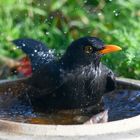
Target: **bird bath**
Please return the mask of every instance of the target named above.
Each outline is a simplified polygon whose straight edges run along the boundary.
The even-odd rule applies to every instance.
[[[135,138],[140,139],[139,130],[140,132],[140,114],[140,103],[139,105],[140,97],[140,81],[120,78],[120,81],[118,85],[118,90],[114,91],[114,92],[109,94],[104,97],[104,101],[106,108],[110,108],[109,111],[109,121],[111,122],[106,123],[90,125],[46,125],[46,120],[45,120],[40,123],[40,121],[38,122],[33,121],[36,116],[38,117],[38,116],[44,119],[44,114],[35,114],[29,106],[27,106],[25,111],[25,106],[20,104],[20,102],[16,105],[11,104],[12,108],[12,112],[9,112],[6,107],[6,109],[1,109],[6,106],[1,104],[0,105],[1,108],[0,113],[0,139],[10,139],[8,140],[17,139],[45,139],[53,139],[60,139],[62,140],[67,138],[68,139],[72,139],[76,140],[81,139],[93,139],[100,140],[113,139],[114,137],[117,139],[131,139]],[[1,98],[0,100],[7,102],[6,98]],[[28,119],[31,118],[33,119]]]

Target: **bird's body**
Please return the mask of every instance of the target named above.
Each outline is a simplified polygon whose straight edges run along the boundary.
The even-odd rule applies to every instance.
[[[29,94],[29,97],[31,94],[31,98],[33,102],[33,104],[36,104],[36,106],[43,108],[43,107],[48,108],[70,109],[75,108],[87,107],[96,104],[100,102],[102,96],[107,92],[112,91],[115,87],[114,76],[112,72],[103,65],[101,63],[95,70],[92,63],[89,65],[84,67],[80,67],[70,70],[65,70],[61,68],[56,70],[59,70],[58,74],[53,77],[56,81],[55,80],[51,80],[52,76],[51,77],[49,81],[48,76],[45,82],[42,79],[41,86],[36,82],[38,78],[39,77],[34,78],[34,75],[29,81],[33,86],[39,89],[41,89],[38,93],[37,97],[35,93]],[[43,84],[44,84],[48,85],[50,89],[46,88],[42,88]],[[110,82],[108,83],[107,79],[109,80],[110,78]],[[112,84],[113,85],[108,85],[108,84]],[[50,81],[49,83],[47,82]]]
[[[32,65],[33,69],[33,73],[31,77],[30,77],[23,83],[30,88],[25,88],[26,90],[24,93],[28,94],[29,97],[33,106],[44,109],[68,109],[85,108],[93,105],[97,105],[100,101],[103,95],[108,92],[113,90],[115,87],[114,75],[111,70],[107,68],[107,67],[100,63],[100,59],[103,53],[107,52],[106,48],[104,44],[100,39],[93,37],[85,37],[77,40],[71,43],[67,50],[61,59],[56,59],[43,44],[37,41],[30,39],[21,39],[12,41],[27,54],[31,60]]]

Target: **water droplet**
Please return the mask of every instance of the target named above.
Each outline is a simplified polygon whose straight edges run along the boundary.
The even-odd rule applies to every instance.
[[[38,50],[34,50],[35,54],[37,51]]]
[[[47,54],[43,54],[43,57],[47,56],[45,55]]]
[[[66,30],[64,33],[65,34],[67,34]]]
[[[13,50],[15,50],[19,47],[13,47]]]
[[[109,2],[112,2],[112,0],[109,0]]]
[[[47,20],[49,19],[46,19],[45,18],[44,23],[49,21]]]
[[[103,14],[100,12],[99,11],[98,16],[101,16]]]
[[[118,10],[114,10],[113,12],[115,16],[119,16],[119,14]]]
[[[118,16],[120,14],[116,13],[115,12],[115,16]]]
[[[50,50],[47,52],[52,53],[52,51]]]
[[[53,19],[55,17],[51,16],[50,19]]]
[[[87,3],[87,0],[85,0],[84,3]]]
[[[88,34],[92,33],[90,32],[92,31],[88,31]]]
[[[115,13],[117,11],[115,10],[112,12]]]
[[[40,51],[41,52],[38,52],[39,57],[40,56],[43,56],[44,53]]]
[[[49,32],[46,32],[46,35],[49,35]]]
[[[26,44],[24,43],[22,43],[22,46],[26,46]]]
[[[18,49],[21,47],[17,46],[15,47]]]

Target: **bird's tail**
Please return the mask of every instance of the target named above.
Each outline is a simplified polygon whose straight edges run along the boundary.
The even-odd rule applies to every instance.
[[[18,47],[16,48],[20,48],[23,52],[25,52],[30,59],[32,67],[32,70],[33,72],[39,70],[45,63],[49,63],[52,59],[53,60],[54,57],[51,51],[41,42],[37,41],[33,39],[26,38],[20,39],[19,39],[11,41]]]

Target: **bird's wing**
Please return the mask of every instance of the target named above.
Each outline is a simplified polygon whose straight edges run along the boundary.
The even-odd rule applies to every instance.
[[[114,73],[110,70],[108,73],[107,78],[106,90],[107,92],[112,91],[116,88],[116,85]]]
[[[116,87],[115,75],[114,74],[112,71],[112,70],[105,66],[106,65],[101,64],[101,67],[103,74],[106,78],[106,92],[109,92],[115,89]]]
[[[50,61],[54,60],[54,56],[52,52],[42,43],[33,39],[26,38],[20,39],[19,39],[11,41],[19,48],[22,49],[23,53],[24,51],[30,59],[32,67],[33,72],[35,72],[41,69],[41,67],[45,65],[45,64],[50,62]]]

